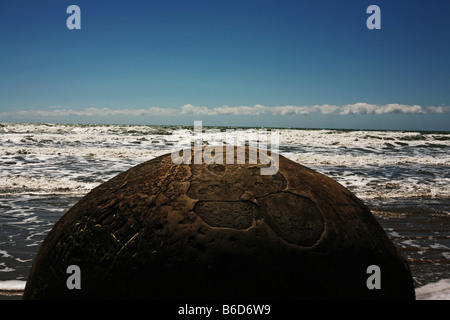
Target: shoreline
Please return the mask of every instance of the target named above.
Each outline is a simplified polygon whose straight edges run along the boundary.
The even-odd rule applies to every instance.
[[[24,290],[0,290],[0,300],[22,300],[23,294],[24,294]]]
[[[450,279],[441,279],[440,281],[434,282],[415,288],[416,300],[450,300]],[[22,300],[24,292],[24,290],[0,290],[0,300]]]

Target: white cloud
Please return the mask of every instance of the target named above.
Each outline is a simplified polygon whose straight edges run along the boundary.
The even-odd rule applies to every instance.
[[[231,107],[227,105],[220,107],[195,106],[191,104],[186,104],[178,108],[165,108],[157,107],[133,109],[124,109],[98,108],[92,107],[79,110],[69,109],[63,108],[59,106],[51,106],[44,110],[32,108],[27,110],[20,110],[0,113],[0,117],[42,117],[46,118],[53,117],[104,117],[119,116],[128,117],[151,116],[168,116],[185,115],[208,116],[221,116],[225,115],[238,116],[252,116],[267,115],[290,116],[303,116],[315,113],[320,113],[325,115],[338,114],[343,116],[348,115],[359,114],[376,115],[397,113],[402,114],[425,114],[430,113],[439,114],[450,113],[450,106],[433,106],[423,107],[419,105],[392,104],[380,105],[357,102],[359,103],[345,105],[341,106],[328,104],[307,106],[297,105],[271,106],[265,106],[260,104],[256,104],[252,106],[241,106]]]
[[[190,104],[186,104],[186,105],[181,106],[181,114],[184,115],[188,114],[199,115],[214,115],[214,111],[205,107],[202,107],[194,106]]]
[[[341,115],[356,114],[371,114],[373,113],[376,106],[377,105],[373,105],[365,103],[355,103],[357,104],[346,105],[339,108],[340,112]]]
[[[311,113],[312,109],[311,107],[307,106],[294,106],[288,105],[286,106],[282,106],[268,107],[269,111],[273,113],[271,114],[278,115],[307,115]]]
[[[195,106],[188,104],[181,107],[181,114],[206,115],[218,116],[219,115],[229,115],[242,116],[261,115],[271,113],[274,115],[306,115],[313,111],[312,107],[304,106],[293,106],[289,105],[285,106],[265,106],[258,104],[251,106],[243,106],[231,107],[226,105],[222,107],[217,107],[211,108]]]
[[[186,104],[181,107],[181,114],[204,115],[216,116],[217,115],[260,115],[265,113],[267,107],[261,106],[263,105],[246,106],[230,107],[226,105],[222,107],[207,108],[207,107],[194,106],[190,104]]]
[[[425,114],[426,112],[421,106],[417,105],[390,104],[384,105],[378,105],[363,103],[357,103],[353,104],[347,105],[337,108],[341,110],[340,113],[342,115],[357,114],[390,114],[394,113],[411,114]]]
[[[376,108],[375,113],[379,114],[392,113],[414,114],[424,114],[426,113],[424,109],[419,105],[412,105],[392,104],[387,104],[389,105],[382,106],[378,108]]]
[[[440,114],[444,113],[443,107],[439,106],[441,107],[430,106],[426,108],[428,109],[426,110],[428,110],[432,113],[436,113]]]
[[[34,109],[26,110],[20,110],[12,112],[7,112],[3,113],[4,116],[8,115],[10,116],[39,117],[69,117],[73,116],[90,117],[124,116],[169,116],[178,113],[178,110],[171,108],[166,108],[154,107],[146,109],[121,109],[99,108],[87,108],[82,110],[64,109],[57,107],[48,107],[52,110],[38,110]]]
[[[321,110],[319,111],[323,114],[329,114],[334,112],[339,109],[339,107],[335,105],[330,105],[326,104],[324,105],[316,105],[312,107],[315,110]]]
[[[439,107],[433,106],[428,106],[427,108],[426,106],[426,110],[431,113],[442,114],[446,113],[450,113],[450,106],[437,106]]]
[[[267,107],[257,104],[253,106],[244,106],[232,107],[226,106],[214,108],[216,115],[261,115],[265,113]]]
[[[428,111],[419,105],[411,105],[395,104],[379,105],[363,103],[358,103],[341,106],[325,104],[324,105],[302,106],[287,105],[283,106],[266,106],[260,105],[231,107],[227,106],[210,108],[195,106],[188,104],[181,107],[182,114],[205,115],[213,116],[224,115],[233,115],[240,116],[269,114],[285,116],[292,115],[307,115],[316,112],[323,114],[331,114],[337,112],[342,115],[359,114],[389,114],[393,113],[412,114],[424,114]],[[438,109],[430,109],[431,112],[443,112],[442,108]]]

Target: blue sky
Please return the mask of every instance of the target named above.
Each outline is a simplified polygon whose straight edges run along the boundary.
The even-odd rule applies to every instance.
[[[450,130],[450,2],[444,0],[426,1],[386,0],[250,1],[246,0],[210,1],[109,1],[59,0],[19,1],[8,0],[0,2],[0,121],[154,124],[193,124],[193,120],[203,120],[203,125],[348,128],[373,129]],[[70,30],[66,27],[67,7],[73,3],[81,8],[81,30]],[[367,7],[374,4],[381,8],[381,30],[370,30],[366,27]]]

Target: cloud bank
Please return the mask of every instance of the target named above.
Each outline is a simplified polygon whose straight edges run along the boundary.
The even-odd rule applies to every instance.
[[[164,115],[168,116],[176,114],[174,109],[155,107],[144,109],[121,109],[99,108],[86,108],[81,110],[65,109],[59,107],[49,107],[49,110],[37,110],[33,108],[29,110],[21,110],[10,112],[0,113],[0,115],[6,115],[13,116],[11,115],[24,116],[51,117],[69,117],[73,116],[90,117],[124,116],[149,116]]]
[[[289,115],[308,115],[312,113],[348,115],[357,114],[392,114],[396,113],[403,114],[416,114],[439,113],[450,113],[450,107],[437,107],[433,106],[423,107],[419,105],[390,104],[384,105],[379,105],[364,103],[356,103],[341,106],[325,104],[324,105],[302,106],[287,105],[283,106],[265,106],[258,104],[251,106],[245,106],[231,107],[227,106],[210,108],[190,105],[192,104],[187,104],[181,107],[181,114],[204,115],[214,116],[223,115],[260,115],[265,114],[280,115],[284,116]]]
[[[357,115],[407,114],[439,114],[450,113],[450,106],[431,106],[423,107],[419,105],[391,104],[379,105],[360,102],[359,103],[343,105],[342,106],[325,104],[321,105],[304,106],[300,105],[266,106],[258,104],[251,106],[241,106],[231,107],[227,105],[216,107],[195,106],[191,104],[186,104],[177,108],[167,108],[157,107],[133,109],[126,109],[96,108],[92,107],[79,110],[67,109],[60,107],[48,107],[46,111],[32,108],[27,110],[19,110],[8,112],[0,112],[0,117],[67,117],[106,117],[117,116],[126,117],[149,116],[172,116],[183,115],[206,116],[258,116],[263,115],[286,116],[306,116],[310,114],[319,113],[325,115],[338,115],[342,116]]]

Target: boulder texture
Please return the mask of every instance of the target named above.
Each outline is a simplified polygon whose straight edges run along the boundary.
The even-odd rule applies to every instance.
[[[70,209],[55,225],[43,242],[33,263],[24,293],[24,299],[291,299],[415,299],[413,282],[408,265],[369,210],[355,195],[335,181],[280,155],[278,172],[273,175],[261,175],[260,169],[268,164],[220,164],[216,163],[188,164],[174,164],[170,153],[133,167],[95,188]],[[68,289],[66,282],[70,275],[67,271],[69,265],[79,265],[81,289]],[[367,270],[370,265],[378,265],[380,289],[368,287],[367,282],[371,274]]]

